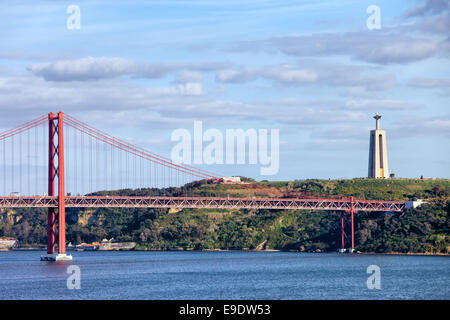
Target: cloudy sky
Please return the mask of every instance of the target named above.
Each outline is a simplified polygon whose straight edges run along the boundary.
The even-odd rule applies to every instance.
[[[369,131],[374,128],[373,114],[382,113],[382,128],[387,130],[390,171],[401,177],[450,177],[450,115],[449,108],[450,86],[450,0],[418,1],[410,0],[388,1],[340,0],[295,1],[241,0],[213,1],[202,0],[108,1],[19,1],[0,8],[0,130],[2,131],[46,113],[60,110],[111,134],[130,141],[151,151],[168,157],[175,142],[169,140],[174,129],[183,128],[193,131],[194,120],[202,120],[204,129],[280,129],[280,169],[278,175],[267,177],[259,176],[259,165],[215,165],[202,168],[227,175],[245,175],[259,179],[348,178],[367,176]],[[378,5],[381,11],[381,30],[369,30],[365,23],[370,15],[365,11],[369,5]],[[81,11],[81,29],[67,29],[67,6],[78,5]]]

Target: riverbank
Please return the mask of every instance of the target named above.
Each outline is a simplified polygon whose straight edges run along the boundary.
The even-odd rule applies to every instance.
[[[384,253],[370,252],[359,252],[357,253],[368,255],[406,255],[425,256],[450,256],[450,253],[436,253],[426,252],[420,253],[410,252],[404,253],[406,252],[388,252]]]
[[[12,248],[7,251],[40,251],[48,249],[44,246],[37,246],[35,247],[24,247]]]
[[[260,249],[262,250],[254,249],[247,249],[243,248],[235,249],[204,249],[182,248],[170,248],[166,249],[148,248],[136,248],[132,250],[135,251],[183,251],[204,252],[228,252],[232,251],[259,252],[278,252],[282,251],[286,252],[289,250],[268,249]]]
[[[135,248],[133,249],[112,249],[96,250],[99,251],[146,251],[161,252],[172,251],[183,252],[187,251],[196,252],[287,252],[310,253],[336,253],[336,251],[306,251],[290,250],[268,249],[204,249],[196,250],[192,248],[171,248],[167,249],[145,248]],[[358,251],[353,254],[372,255],[400,255],[423,256],[450,256],[450,253],[415,252],[382,252],[384,253],[376,252],[364,252]],[[8,250],[0,250],[3,251],[45,251],[47,247],[41,246],[37,246],[35,247],[24,247],[16,248]],[[74,249],[69,249],[66,251],[77,251]]]

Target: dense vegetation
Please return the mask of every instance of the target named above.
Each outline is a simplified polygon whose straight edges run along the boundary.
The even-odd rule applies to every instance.
[[[319,250],[330,251],[339,249],[339,214],[335,212],[264,210],[225,210],[187,209],[183,210],[149,209],[67,209],[67,240],[73,243],[98,241],[104,238],[113,238],[117,241],[136,241],[139,249],[161,250],[186,249],[273,249],[311,251]],[[413,252],[450,253],[450,223],[448,219],[449,210],[450,180],[418,180],[398,179],[386,180],[354,179],[350,180],[311,180],[284,182],[258,182],[259,188],[238,188],[232,185],[218,185],[207,181],[195,182],[182,188],[160,189],[123,190],[107,193],[126,195],[176,195],[186,191],[193,195],[244,196],[286,196],[294,192],[307,192],[331,195],[354,195],[360,198],[393,200],[430,199],[429,203],[415,209],[409,209],[397,214],[383,213],[357,213],[355,223],[356,250],[367,252]],[[46,244],[46,210],[41,209],[0,210],[0,236],[18,237],[22,245]]]

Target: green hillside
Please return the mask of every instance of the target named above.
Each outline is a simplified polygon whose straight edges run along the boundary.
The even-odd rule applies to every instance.
[[[225,210],[187,209],[183,210],[149,209],[67,209],[67,240],[74,243],[98,241],[104,238],[113,238],[117,241],[136,241],[139,249],[159,250],[240,249],[268,249],[314,251],[318,250],[329,251],[338,250],[340,241],[339,214],[335,212],[280,210]],[[284,182],[257,182],[258,187],[215,184],[208,181],[195,182],[182,188],[126,190],[111,192],[99,192],[95,194],[138,195],[177,195],[186,191],[191,195],[208,195],[241,197],[254,196],[274,196],[283,197],[296,192],[317,193],[327,195],[353,195],[359,198],[391,200],[429,199],[429,203],[417,209],[410,209],[398,214],[374,213],[357,213],[355,220],[356,249],[363,252],[450,253],[450,224],[448,219],[450,186],[450,180],[426,180],[396,179],[388,180],[355,179],[351,180],[308,180]],[[0,236],[18,237],[22,245],[46,244],[46,211],[41,209],[0,210]]]

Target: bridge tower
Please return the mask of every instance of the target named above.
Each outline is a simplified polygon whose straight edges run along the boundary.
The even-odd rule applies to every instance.
[[[47,231],[48,235],[47,242],[47,255],[41,256],[41,260],[46,261],[55,261],[72,260],[72,256],[66,254],[65,219],[65,193],[64,170],[64,116],[61,111],[56,114],[50,113],[48,115],[49,126],[48,167],[48,196],[56,197],[55,190],[56,178],[58,182],[58,253],[55,253],[56,237],[56,213],[54,207],[48,207],[48,222]]]
[[[339,251],[340,253],[344,253],[348,250],[349,254],[354,252],[354,215],[355,211],[354,206],[354,198],[352,195],[350,198],[350,206],[349,210],[341,211],[341,215],[340,219],[341,225],[341,248]]]

